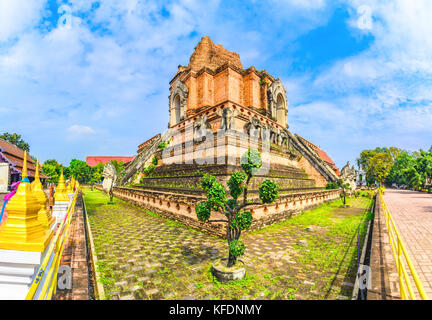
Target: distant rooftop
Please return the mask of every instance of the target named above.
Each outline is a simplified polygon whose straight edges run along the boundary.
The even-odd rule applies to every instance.
[[[21,174],[22,172],[24,160],[24,151],[15,145],[8,142],[0,138],[0,162],[4,162],[9,163],[11,172],[11,174]],[[27,161],[28,177],[34,177],[36,168],[35,163],[31,157],[27,154]],[[48,177],[40,173],[40,178],[44,179]]]

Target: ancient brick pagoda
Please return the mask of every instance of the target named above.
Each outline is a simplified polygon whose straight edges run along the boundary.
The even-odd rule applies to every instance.
[[[266,178],[274,180],[280,186],[280,197],[274,204],[258,206],[253,209],[254,226],[258,227],[285,218],[302,209],[338,197],[338,192],[322,190],[326,184],[338,178],[336,166],[326,154],[305,139],[291,133],[287,124],[288,102],[285,89],[280,79],[276,79],[265,71],[258,71],[255,67],[243,68],[239,55],[213,43],[209,37],[203,37],[191,57],[188,66],[180,66],[170,83],[169,107],[170,115],[168,129],[163,135],[158,134],[139,146],[137,155],[127,166],[118,181],[114,194],[169,217],[217,233],[220,226],[200,223],[195,216],[195,205],[204,198],[204,192],[199,185],[204,172],[211,172],[222,182],[226,182],[231,172],[240,169],[240,156],[250,148],[260,150],[263,160],[263,167],[251,183],[251,194],[257,196],[257,186]],[[158,159],[156,167],[150,172],[144,173],[143,169],[155,162],[154,158]],[[169,145],[164,148],[159,147],[162,141]]]

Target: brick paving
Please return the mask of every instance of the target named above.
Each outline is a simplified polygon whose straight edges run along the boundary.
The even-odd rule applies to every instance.
[[[314,232],[306,231],[304,226],[283,226],[258,233],[245,234],[242,238],[247,247],[246,254],[241,258],[247,264],[247,273],[250,277],[243,287],[221,287],[213,283],[209,270],[212,260],[225,256],[227,252],[226,241],[152,214],[117,200],[116,206],[108,206],[105,201],[93,204],[87,203],[88,216],[93,235],[98,262],[97,268],[102,278],[107,299],[310,299],[336,299],[341,296],[350,296],[355,275],[350,268],[354,265],[356,242],[350,242],[354,236],[338,237],[329,237],[326,233],[328,229],[316,227]],[[306,239],[309,243],[308,247],[299,247],[297,243],[299,239]]]
[[[405,190],[386,189],[384,195],[384,199],[390,212],[401,235],[406,248],[416,270],[430,299],[432,299],[432,194]]]
[[[72,289],[62,289],[64,290],[57,289],[57,293],[54,299],[57,300],[87,300],[90,298],[89,287],[89,273],[86,254],[87,254],[86,247],[86,242],[84,230],[85,226],[84,224],[82,204],[82,198],[78,197],[77,202],[70,226],[70,233],[63,252],[60,265],[70,266],[72,273]]]
[[[398,275],[394,258],[389,240],[388,231],[385,223],[379,196],[377,198],[377,202],[375,208],[374,222],[372,228],[372,239],[370,255],[371,278],[371,287],[367,293],[367,300],[400,300],[400,293],[398,279]]]

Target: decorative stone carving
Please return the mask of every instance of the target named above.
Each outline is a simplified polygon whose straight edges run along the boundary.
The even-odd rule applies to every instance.
[[[170,113],[174,112],[175,114],[179,116],[179,117],[175,119],[173,124],[172,125],[179,122],[180,121],[184,120],[185,116],[185,108],[187,103],[188,93],[188,89],[186,85],[181,81],[177,80],[174,85],[170,97]],[[178,96],[179,98],[179,102],[178,106],[176,106],[175,100]],[[176,108],[180,109],[176,111]]]
[[[278,131],[273,125],[269,124],[267,126],[268,131],[269,129],[270,137],[270,142],[273,143],[278,144]]]
[[[282,129],[279,135],[280,139],[280,144],[283,148],[284,146],[288,148],[290,147],[289,140],[289,134],[288,130],[284,129],[283,131]]]
[[[234,130],[235,128],[235,118],[239,113],[237,109],[233,109],[233,108],[228,107],[223,109],[219,109],[216,111],[217,115],[221,116],[222,117],[221,122],[221,130]]]
[[[212,127],[210,123],[208,122],[207,117],[208,116],[199,116],[195,121],[193,125],[194,131],[194,138],[196,139],[200,139],[207,134],[207,131],[212,129]]]
[[[343,183],[348,183],[353,191],[354,190],[356,189],[356,183],[355,178],[356,180],[357,173],[354,166],[353,165],[351,169],[349,160],[346,165],[341,169],[340,178],[342,179]]]
[[[276,79],[269,87],[267,93],[269,109],[270,109],[271,117],[275,119],[279,124],[286,125],[286,115],[288,111],[286,93],[286,91],[280,79]],[[283,99],[283,103],[278,103],[278,97],[280,94]]]
[[[261,122],[257,117],[253,116],[251,116],[250,119],[250,121],[246,124],[244,128],[247,134],[249,134],[249,136],[256,138],[260,137],[262,133],[261,130],[263,126]]]
[[[102,173],[102,175],[104,178],[103,184],[102,184],[104,189],[110,196],[110,201],[112,201],[113,193],[113,187],[115,186],[115,182],[117,178],[117,172],[115,167],[113,163],[111,161],[106,164],[105,163],[104,169]]]

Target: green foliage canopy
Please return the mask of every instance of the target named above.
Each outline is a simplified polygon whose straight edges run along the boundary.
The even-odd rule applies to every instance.
[[[19,148],[28,152],[29,153],[30,152],[30,148],[29,144],[22,139],[21,135],[20,135],[16,133],[10,133],[6,132],[2,134],[1,133],[0,138],[10,143],[15,145]]]

